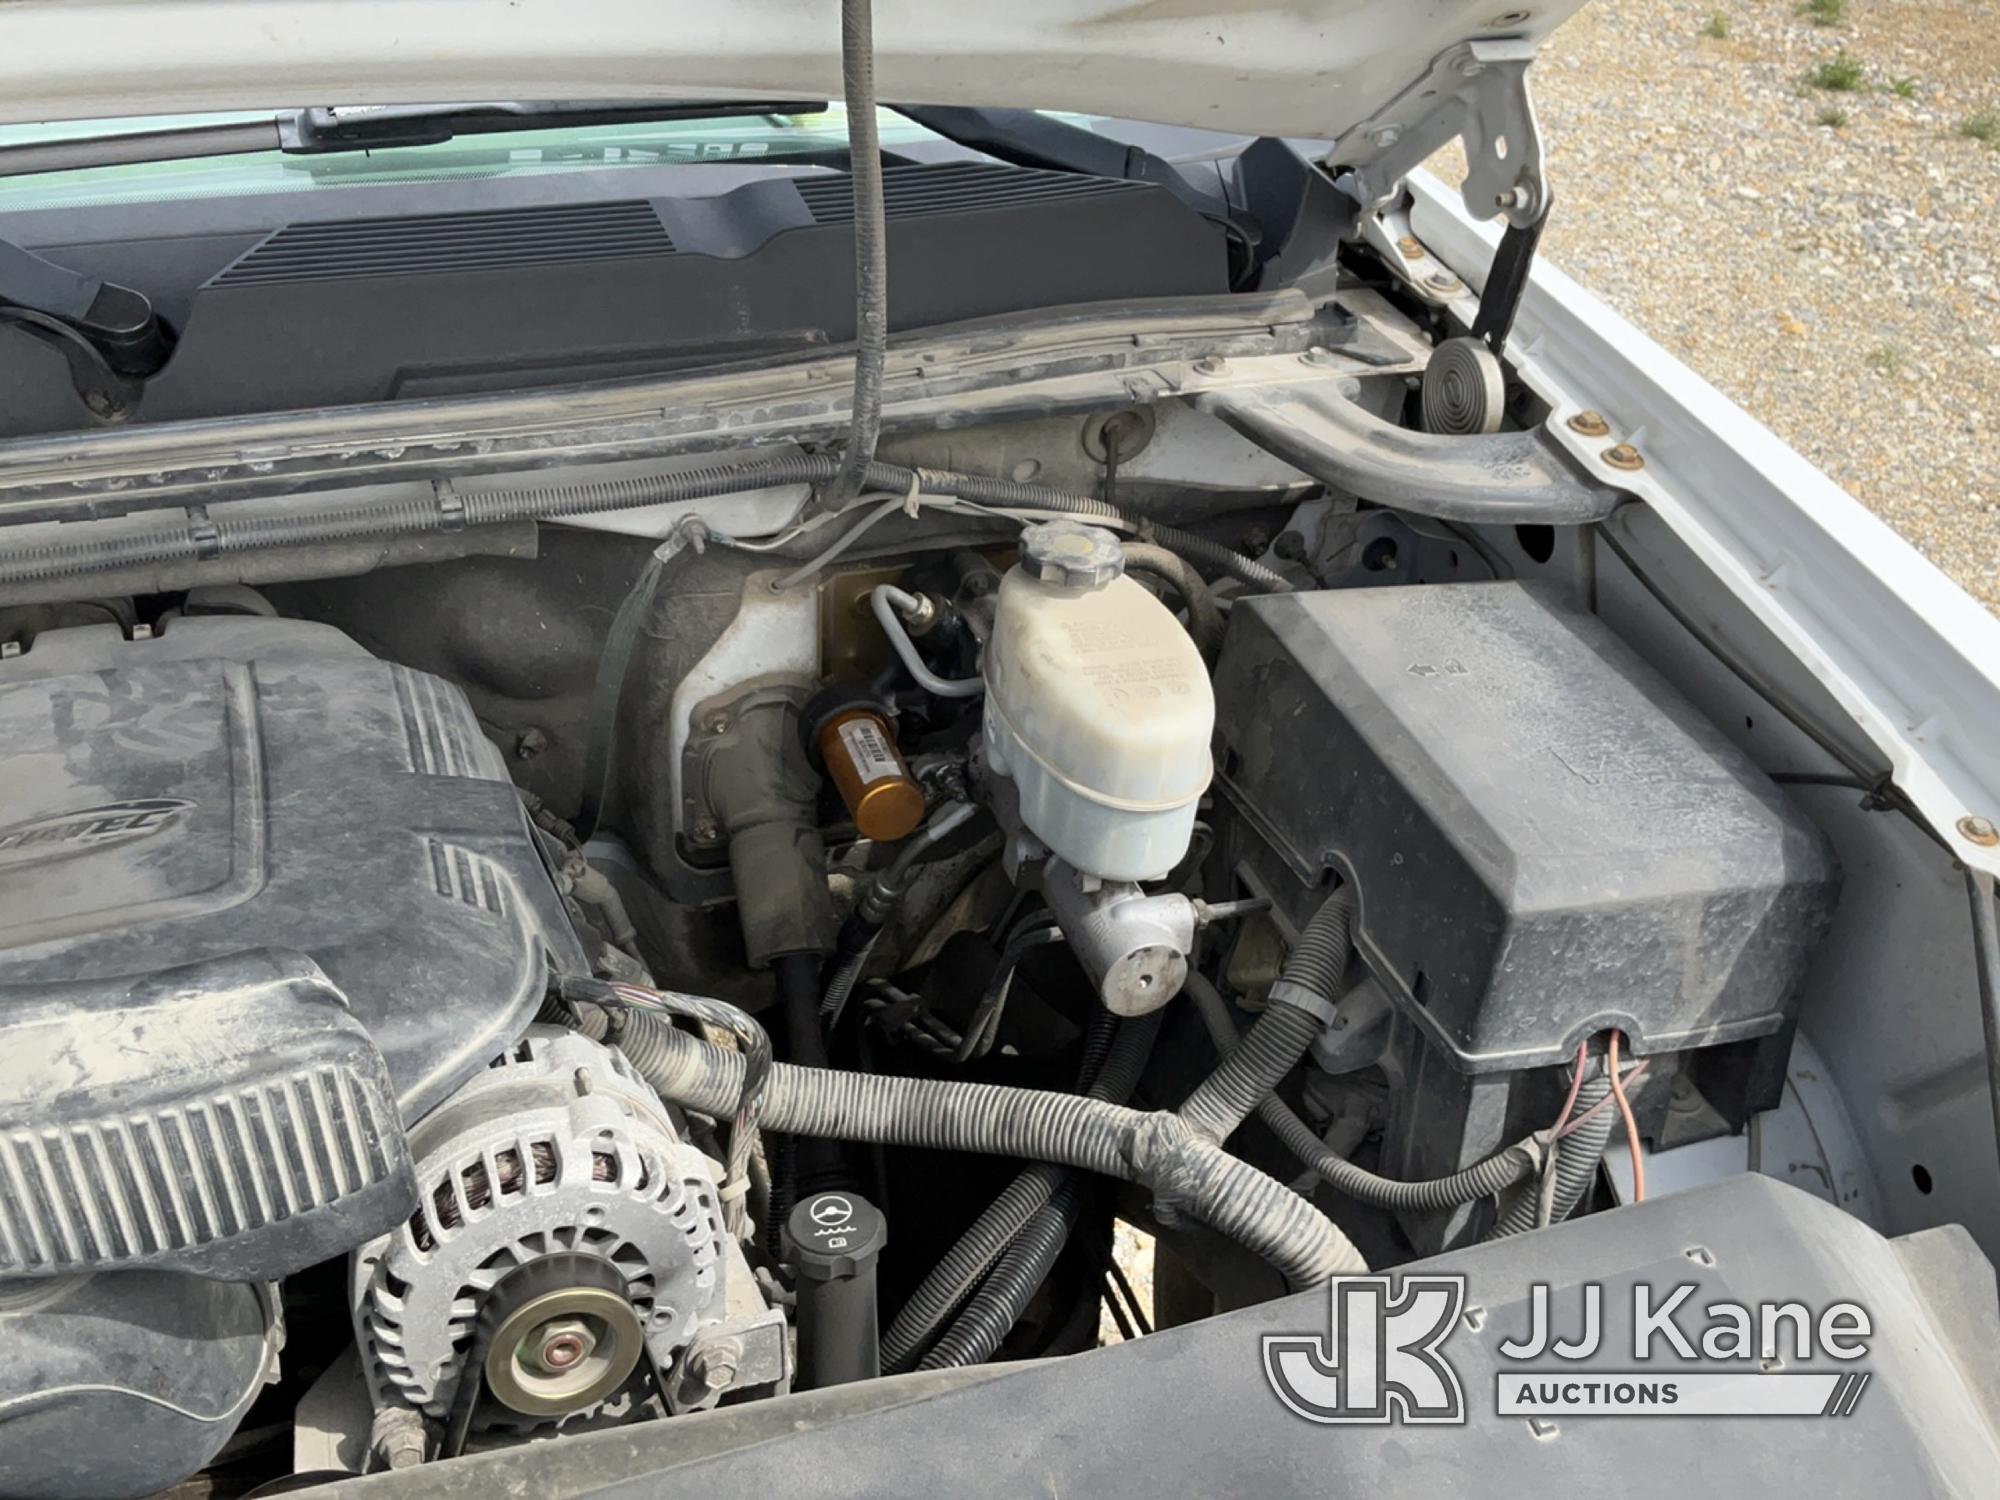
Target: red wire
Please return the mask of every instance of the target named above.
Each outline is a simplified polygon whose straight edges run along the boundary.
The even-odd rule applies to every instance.
[[[1624,1121],[1632,1161],[1634,1180],[1634,1202],[1643,1202],[1645,1198],[1645,1174],[1639,1132],[1634,1114],[1624,1088],[1619,1069],[1619,1051],[1622,1035],[1614,1029],[1610,1034],[1608,1049],[1609,1074],[1613,1093]]]
[[[1603,1111],[1615,1106],[1616,1099],[1608,1093],[1586,1109],[1574,1115],[1562,1128],[1558,1139],[1564,1139],[1573,1134]],[[1625,1070],[1622,1080],[1628,1088],[1639,1082],[1648,1072],[1651,1060],[1642,1060]]]
[[[1573,1111],[1578,1098],[1585,1068],[1588,1042],[1587,1036],[1579,1045],[1569,1092],[1560,1114],[1551,1130],[1551,1139],[1561,1134]]]

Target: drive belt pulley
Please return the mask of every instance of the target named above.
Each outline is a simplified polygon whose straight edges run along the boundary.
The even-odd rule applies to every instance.
[[[509,1273],[485,1298],[448,1427],[446,1453],[460,1452],[482,1390],[513,1412],[546,1420],[600,1404],[624,1384],[646,1352],[641,1319],[625,1295],[623,1275],[612,1264],[592,1254],[560,1253],[534,1260]]]

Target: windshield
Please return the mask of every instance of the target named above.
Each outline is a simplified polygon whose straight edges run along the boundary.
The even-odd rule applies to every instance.
[[[835,104],[806,115],[752,114],[713,118],[533,129],[461,137],[441,143],[302,156],[273,150],[225,156],[119,165],[0,178],[0,212],[292,192],[400,183],[526,176],[638,164],[787,161],[845,157],[847,124],[844,107]],[[0,126],[0,147],[123,133],[252,122],[271,118],[264,112]],[[884,150],[940,140],[937,135],[894,111],[880,110],[877,123]]]

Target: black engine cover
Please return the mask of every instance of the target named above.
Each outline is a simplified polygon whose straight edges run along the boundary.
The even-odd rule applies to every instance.
[[[578,969],[583,961],[499,753],[455,686],[376,658],[331,626],[260,618],[182,618],[154,639],[127,640],[111,625],[46,633],[0,669],[0,1050],[11,1022],[5,996],[51,984],[94,980],[121,994],[135,977],[260,949],[303,954],[330,979],[385,1060],[396,1107],[406,1120],[422,1115],[520,1033],[540,1005],[549,953]]]

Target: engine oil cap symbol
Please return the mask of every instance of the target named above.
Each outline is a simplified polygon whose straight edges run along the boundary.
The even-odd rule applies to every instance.
[[[787,1257],[801,1276],[815,1280],[843,1279],[862,1273],[887,1243],[885,1216],[864,1198],[850,1192],[823,1192],[802,1200],[787,1217],[785,1228]]]

